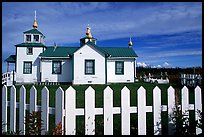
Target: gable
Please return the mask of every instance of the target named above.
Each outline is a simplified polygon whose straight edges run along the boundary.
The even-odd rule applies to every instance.
[[[93,51],[97,53],[98,54],[99,54],[104,57],[105,57],[107,53],[102,50],[94,44],[91,42],[90,43],[88,42],[86,43],[84,44],[86,45],[84,45],[74,52],[74,55],[76,52],[76,54],[83,51],[84,52],[89,54],[93,52]]]

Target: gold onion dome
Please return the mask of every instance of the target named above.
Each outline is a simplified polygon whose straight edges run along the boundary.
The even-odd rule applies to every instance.
[[[91,39],[92,37],[90,29],[91,29],[89,25],[88,23],[88,25],[86,34],[87,36],[87,38]]]
[[[133,43],[132,45],[131,36],[130,39],[129,44],[128,42],[129,47],[132,47]]]
[[[33,27],[35,29],[38,27],[37,22],[38,21],[34,20]]]

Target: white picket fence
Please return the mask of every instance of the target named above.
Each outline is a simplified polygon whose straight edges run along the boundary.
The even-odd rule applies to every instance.
[[[37,106],[37,90],[33,85],[30,91],[30,103],[26,105],[26,90],[24,86],[21,86],[20,91],[20,97],[19,102],[16,102],[16,89],[13,85],[10,90],[10,101],[7,101],[7,87],[5,84],[2,89],[2,122],[7,124],[7,107],[10,107],[10,131],[16,132],[16,108],[19,108],[19,130],[22,131],[22,134],[25,134],[25,110],[34,111],[42,111],[41,117],[44,123],[42,134],[44,134],[48,131],[49,123],[49,114],[55,114],[55,125],[62,121],[62,126],[64,131],[66,135],[76,135],[76,116],[85,116],[85,135],[95,135],[95,115],[103,115],[104,121],[104,135],[113,135],[113,114],[121,114],[121,135],[130,135],[130,114],[134,113],[138,113],[138,135],[146,135],[146,112],[153,112],[154,124],[154,135],[161,135],[161,111],[167,111],[168,115],[172,115],[173,109],[175,106],[175,92],[174,88],[170,86],[167,90],[168,100],[168,105],[161,105],[161,90],[156,86],[153,90],[153,106],[146,106],[146,89],[141,86],[137,91],[137,106],[130,106],[130,90],[125,86],[121,91],[121,107],[113,107],[113,90],[108,86],[104,89],[103,98],[103,108],[95,108],[95,91],[90,85],[85,91],[85,108],[76,108],[76,90],[70,86],[65,92],[61,87],[57,88],[55,99],[55,108],[49,106],[49,91],[46,86],[42,89],[41,96],[41,106]],[[182,99],[181,104],[183,112],[191,110],[201,110],[202,112],[202,103],[201,88],[197,86],[195,89],[195,104],[189,104],[189,92],[188,88],[184,86],[182,89]],[[167,134],[172,134],[172,123],[171,119],[168,123],[169,133]],[[2,132],[6,132],[8,128],[6,124],[2,129]],[[196,128],[196,134],[202,133],[202,129]],[[195,112],[195,119],[198,120],[198,113]]]

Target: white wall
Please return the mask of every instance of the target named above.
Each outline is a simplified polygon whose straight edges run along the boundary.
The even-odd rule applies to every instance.
[[[134,82],[134,68],[135,70],[134,63],[134,59],[107,59],[107,83],[130,83]],[[116,75],[115,72],[115,61],[124,61],[124,75]]]
[[[27,55],[27,47],[17,47],[17,54],[16,61],[17,59],[16,68],[16,82],[31,83],[36,82],[40,80],[40,73],[39,69],[40,59],[38,58],[39,54],[43,52],[43,47],[33,47],[33,55]],[[32,74],[23,74],[23,64],[24,66],[23,62],[26,61],[32,61]]]
[[[73,84],[105,84],[105,59],[104,55],[98,52],[98,51],[87,45],[82,46],[79,50],[74,53],[74,77]],[[85,59],[95,59],[95,75],[85,75]],[[91,83],[87,82],[90,81],[91,81]]]
[[[67,59],[59,60],[57,61],[62,61],[61,64],[62,62],[62,67],[61,69],[62,73],[60,74],[52,74],[52,61],[51,59],[47,60],[49,59],[43,59],[41,63],[42,81],[43,82],[49,81],[50,82],[72,82],[72,59]]]

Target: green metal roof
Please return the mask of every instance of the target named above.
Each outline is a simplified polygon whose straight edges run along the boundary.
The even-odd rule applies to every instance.
[[[15,45],[15,46],[20,47],[47,47],[42,43],[23,43],[19,44]]]
[[[11,55],[4,61],[11,63],[15,63],[16,61],[16,55]]]
[[[112,56],[110,57],[138,57],[134,50],[132,48],[128,48],[116,47],[100,47],[100,49],[104,50],[104,51],[110,55]]]
[[[69,55],[74,53],[79,47],[57,47],[55,50],[54,46],[52,47],[47,47],[47,48],[44,52],[39,55],[42,57],[68,57]]]
[[[92,47],[93,47],[103,54],[107,55],[111,55],[111,57],[138,57],[134,50],[131,48],[125,47],[127,48],[119,47],[99,47],[95,45],[95,44],[91,42],[87,42],[86,44]],[[68,57],[68,56],[73,54],[76,51],[82,47],[57,47],[54,51],[54,46],[51,47],[46,47],[48,48],[44,51],[45,52],[40,54],[41,57]]]
[[[34,34],[39,34],[43,35],[41,32],[36,29],[33,29],[23,32],[25,34],[29,33]]]

